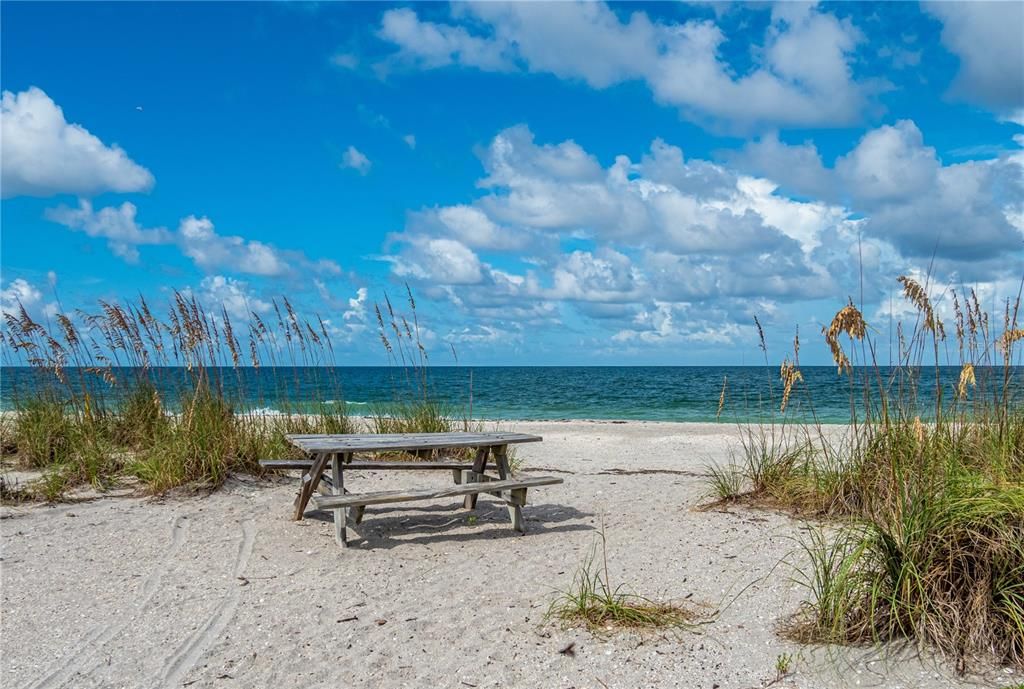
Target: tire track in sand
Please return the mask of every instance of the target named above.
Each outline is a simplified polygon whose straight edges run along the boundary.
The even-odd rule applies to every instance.
[[[165,662],[160,675],[160,687],[179,687],[185,675],[220,636],[236,613],[242,594],[240,586],[235,586],[220,602],[205,623],[189,636]],[[235,560],[232,577],[236,578],[242,575],[252,553],[256,532],[253,521],[249,520],[242,523],[242,538]]]
[[[28,686],[27,689],[55,689],[62,686],[74,675],[84,670],[87,662],[97,655],[103,647],[123,630],[134,617],[148,609],[150,601],[159,589],[163,577],[169,569],[178,551],[186,539],[189,523],[185,515],[179,515],[172,523],[171,543],[157,565],[143,583],[139,593],[134,614],[122,617],[122,622],[110,625],[95,625],[77,645],[77,650],[56,661],[57,668]]]

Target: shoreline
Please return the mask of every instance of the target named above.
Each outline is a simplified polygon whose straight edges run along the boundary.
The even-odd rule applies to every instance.
[[[805,426],[844,427],[852,425],[849,421],[778,420],[774,421],[732,421],[617,418],[583,418],[565,417],[544,419],[503,417],[487,418],[475,417],[467,420],[473,424],[560,424],[583,423],[612,425],[635,424],[653,424],[707,426],[711,427],[786,426]],[[317,416],[312,413],[265,411],[257,412],[235,412],[240,416],[254,418],[265,418],[270,419],[287,416],[310,418]],[[0,419],[16,416],[18,411],[14,409],[0,409]],[[353,414],[346,417],[364,423],[373,417],[357,414]],[[168,413],[168,417],[176,417],[178,413]]]

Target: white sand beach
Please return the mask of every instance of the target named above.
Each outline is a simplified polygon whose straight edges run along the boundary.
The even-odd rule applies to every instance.
[[[458,499],[369,508],[351,548],[343,551],[334,543],[329,515],[310,514],[302,523],[290,520],[296,475],[264,481],[238,476],[212,495],[162,498],[106,497],[72,504],[5,506],[2,515],[2,687],[29,689],[333,687],[467,687],[610,688],[675,687],[714,689],[868,687],[936,689],[963,686],[1009,686],[1024,679],[1001,668],[960,680],[947,663],[908,652],[887,655],[872,649],[811,648],[780,638],[777,627],[797,609],[802,595],[783,559],[797,558],[802,523],[782,514],[742,507],[699,509],[708,502],[702,475],[707,462],[725,462],[738,443],[736,426],[637,422],[524,422],[503,424],[503,429],[543,435],[545,441],[517,448],[529,473],[561,475],[565,484],[531,490],[523,537],[510,530],[505,508],[482,496],[473,521]],[[544,617],[557,590],[566,588],[598,537],[603,518],[611,578],[643,595],[703,606],[715,618],[695,632],[593,634]],[[354,491],[451,484],[447,472],[364,472],[346,481]],[[793,673],[776,682],[775,660],[783,653],[793,654]]]

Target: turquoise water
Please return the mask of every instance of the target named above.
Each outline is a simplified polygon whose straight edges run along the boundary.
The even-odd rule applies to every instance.
[[[777,368],[755,367],[431,367],[428,382],[432,397],[452,406],[455,412],[483,419],[629,419],[672,421],[716,421],[720,392],[726,379],[726,404],[718,421],[727,422],[764,420],[778,411],[781,388]],[[397,367],[265,368],[255,369],[215,369],[212,376],[238,408],[305,411],[322,402],[345,405],[350,413],[360,414],[396,400],[413,398],[415,386],[406,372]],[[792,394],[789,417],[810,419],[812,407],[820,421],[846,424],[850,418],[850,379],[836,376],[835,367],[803,367],[804,382]],[[3,367],[0,372],[0,408],[9,409],[21,398],[43,385],[52,384],[52,375],[25,368]],[[175,392],[189,380],[185,369],[169,368],[149,372],[166,400],[175,400]],[[921,386],[919,405],[923,417],[934,407],[934,369],[923,369],[926,383]],[[951,400],[960,373],[957,367],[944,367],[940,372],[944,399]],[[1003,369],[977,369],[978,386],[1002,387]],[[94,376],[85,376],[85,383],[113,402],[124,385],[111,387]],[[1012,370],[1011,390],[1015,400],[1024,398],[1021,370]],[[912,381],[881,371],[886,384],[910,386]],[[139,371],[125,368],[116,371],[120,380],[131,380]],[[76,385],[81,385],[79,372],[71,368],[67,377]]]

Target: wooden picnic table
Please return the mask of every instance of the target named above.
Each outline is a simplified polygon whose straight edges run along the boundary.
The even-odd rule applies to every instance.
[[[295,504],[294,519],[301,520],[311,498],[317,509],[332,509],[336,542],[347,548],[347,527],[360,524],[366,506],[371,505],[463,496],[466,509],[474,509],[478,495],[484,493],[497,497],[507,504],[513,528],[517,531],[526,532],[522,512],[528,488],[562,483],[562,479],[555,477],[512,478],[507,455],[508,445],[542,441],[540,436],[517,433],[454,433],[393,434],[287,434],[286,439],[310,457],[304,460],[265,460],[260,463],[269,468],[304,470]],[[345,489],[344,472],[352,470],[437,470],[451,469],[456,486],[447,488],[354,494]],[[474,462],[434,461],[355,461],[355,453],[402,452],[419,455],[452,449],[475,449]],[[491,469],[496,470],[496,476],[486,472]],[[493,457],[493,464],[488,464],[488,456]],[[330,463],[330,477],[325,476]],[[326,491],[321,483],[329,485]]]

